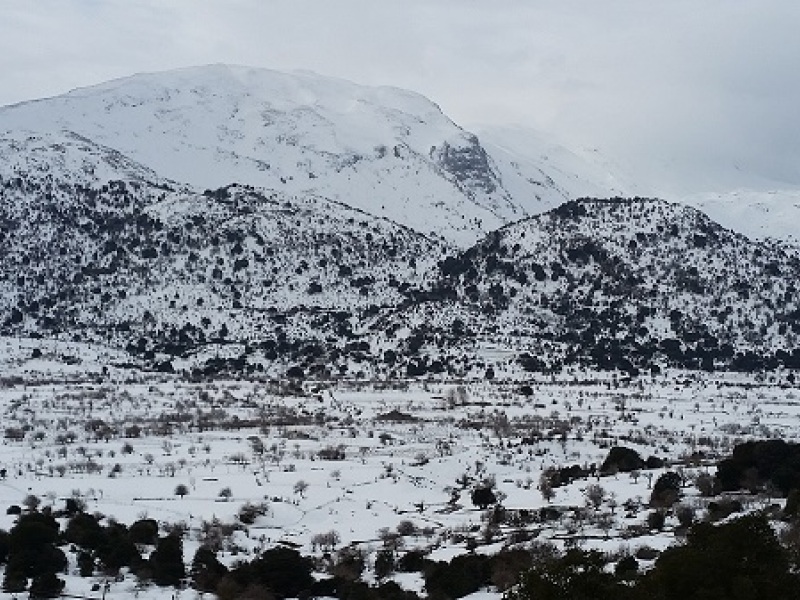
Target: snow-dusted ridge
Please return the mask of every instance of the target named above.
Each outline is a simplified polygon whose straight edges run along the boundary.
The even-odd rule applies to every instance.
[[[277,189],[291,194],[310,193],[330,198],[409,226],[424,233],[435,233],[464,246],[500,225],[546,210],[575,195],[615,191],[571,179],[552,168],[552,175],[529,160],[521,162],[501,151],[487,152],[477,137],[454,124],[434,103],[416,93],[389,87],[368,87],[307,72],[288,73],[228,65],[215,65],[149,74],[141,74],[74,91],[57,97],[0,108],[0,132],[30,131],[49,135],[66,130],[114,150],[164,177],[203,189],[213,189],[236,182]]]

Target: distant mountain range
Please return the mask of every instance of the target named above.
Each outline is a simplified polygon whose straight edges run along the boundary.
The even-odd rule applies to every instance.
[[[59,96],[0,109],[0,147],[12,151],[20,144],[39,146],[40,154],[64,153],[61,164],[54,165],[54,177],[70,177],[76,160],[86,161],[85,155],[73,156],[77,141],[85,142],[84,152],[101,155],[112,148],[128,161],[105,154],[103,164],[117,169],[117,178],[138,178],[146,168],[162,177],[202,191],[240,182],[292,194],[311,194],[337,201],[465,246],[498,226],[543,211],[577,195],[603,195],[613,191],[602,178],[596,181],[580,174],[581,161],[576,157],[565,172],[534,152],[522,157],[493,145],[491,155],[475,135],[457,126],[432,102],[413,92],[391,88],[371,88],[307,73],[287,73],[219,65],[131,77]],[[4,166],[4,172],[30,168],[23,162]],[[27,136],[37,137],[33,145]],[[98,173],[107,179],[109,171]]]
[[[661,200],[621,199],[637,186],[597,162],[518,130],[493,130],[476,135],[458,127],[424,96],[392,88],[370,88],[306,73],[284,73],[220,65],[126,78],[61,96],[0,109],[0,334],[71,338],[123,348],[146,365],[201,373],[255,371],[272,375],[396,377],[436,374],[485,377],[582,365],[633,372],[670,365],[710,369],[799,368],[800,307],[797,296],[800,265],[791,227],[757,229],[747,207],[739,210],[758,240],[724,228],[693,208]],[[694,204],[725,212],[725,198],[692,199]],[[773,214],[791,212],[796,196],[786,194]]]

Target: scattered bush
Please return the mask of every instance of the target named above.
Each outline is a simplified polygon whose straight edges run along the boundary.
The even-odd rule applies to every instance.
[[[744,488],[754,492],[762,488],[769,482],[785,496],[794,488],[800,488],[800,444],[786,442],[779,439],[772,440],[750,441],[735,446],[731,457],[723,460],[718,464],[717,475],[723,491],[732,491]]]
[[[645,462],[637,451],[627,447],[615,446],[610,451],[600,468],[600,473],[630,472],[645,467]]]
[[[246,525],[250,525],[254,523],[257,518],[269,514],[269,506],[266,502],[256,503],[247,502],[239,510],[237,517],[240,522]]]
[[[482,510],[497,502],[497,497],[491,488],[483,487],[474,489],[471,496],[472,503]]]
[[[652,491],[650,501],[650,506],[657,508],[669,508],[679,499],[682,481],[679,474],[673,471],[669,471],[662,474],[657,480]]]
[[[128,536],[131,542],[135,544],[154,545],[158,542],[158,533],[159,529],[157,521],[153,519],[140,519],[132,523],[128,531]]]

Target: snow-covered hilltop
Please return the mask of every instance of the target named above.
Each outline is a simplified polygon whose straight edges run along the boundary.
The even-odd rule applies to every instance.
[[[292,194],[307,193],[332,199],[414,228],[424,234],[433,233],[464,246],[499,226],[548,209],[579,194],[605,195],[616,190],[602,182],[598,185],[577,173],[572,163],[568,172],[547,163],[547,157],[520,157],[493,144],[489,153],[476,136],[453,123],[436,105],[419,94],[394,88],[362,86],[305,72],[288,73],[223,65],[216,65],[151,74],[141,74],[49,98],[0,109],[0,137],[18,140],[30,133],[38,138],[59,134],[111,149],[163,177],[202,189],[214,189],[233,183],[245,183]],[[71,154],[69,145],[53,140],[54,151]]]

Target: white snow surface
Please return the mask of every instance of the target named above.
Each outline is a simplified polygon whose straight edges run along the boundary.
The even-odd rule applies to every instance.
[[[505,547],[526,547],[527,541],[511,542],[521,528],[510,523],[489,528],[486,514],[470,503],[470,490],[490,478],[508,511],[535,512],[549,505],[562,515],[553,521],[535,521],[524,527],[534,540],[563,546],[568,541],[607,552],[632,551],[644,546],[662,549],[676,542],[676,519],[671,515],[663,532],[646,529],[647,503],[652,484],[665,469],[582,478],[557,489],[550,503],[535,489],[544,470],[554,466],[600,464],[612,445],[623,443],[643,454],[666,458],[686,476],[681,501],[703,517],[710,499],[701,497],[691,482],[742,439],[773,437],[799,439],[797,391],[774,378],[768,381],[733,375],[703,376],[672,372],[658,378],[619,382],[615,377],[581,372],[528,380],[533,394],[524,396],[513,383],[476,382],[461,388],[445,383],[309,385],[306,394],[287,395],[259,382],[225,381],[190,383],[166,376],[115,368],[101,376],[89,367],[102,365],[108,357],[84,347],[41,346],[44,354],[69,351],[83,361],[88,377],[70,380],[28,354],[36,341],[3,339],[0,365],[17,364],[25,378],[4,380],[0,400],[6,430],[0,458],[8,477],[0,482],[0,505],[20,504],[29,493],[57,510],[69,496],[86,502],[87,509],[128,524],[139,518],[153,518],[163,525],[185,522],[184,551],[187,564],[202,541],[203,522],[235,523],[243,503],[265,503],[267,513],[227,538],[219,558],[228,565],[282,543],[297,545],[303,553],[322,557],[313,536],[335,530],[342,546],[352,543],[364,551],[370,566],[386,535],[409,521],[414,532],[404,534],[404,550],[419,549],[438,561],[466,553],[471,540],[476,552],[493,554]],[[171,598],[174,590],[142,586],[123,569],[121,580],[111,582],[110,598],[128,598],[138,590],[141,598]],[[105,576],[78,577],[73,552],[68,547],[67,593],[84,594]],[[601,506],[587,509],[587,488],[592,483],[604,490]],[[394,578],[407,589],[422,589],[420,576],[399,574]],[[321,450],[339,447],[343,460],[323,460]],[[477,600],[500,598],[498,590],[488,589],[469,597]],[[757,509],[770,499],[740,497],[749,509]],[[10,529],[16,517],[2,513],[0,527]],[[175,494],[180,483],[189,489],[185,498]],[[408,420],[387,420],[389,414],[407,415]],[[607,530],[602,527],[602,514],[612,518]]]
[[[724,226],[744,234],[752,239],[772,238],[790,243],[796,247],[800,246],[800,190],[781,190],[765,191],[741,190],[725,194],[713,193],[691,195],[684,198],[685,202],[699,209]]]

